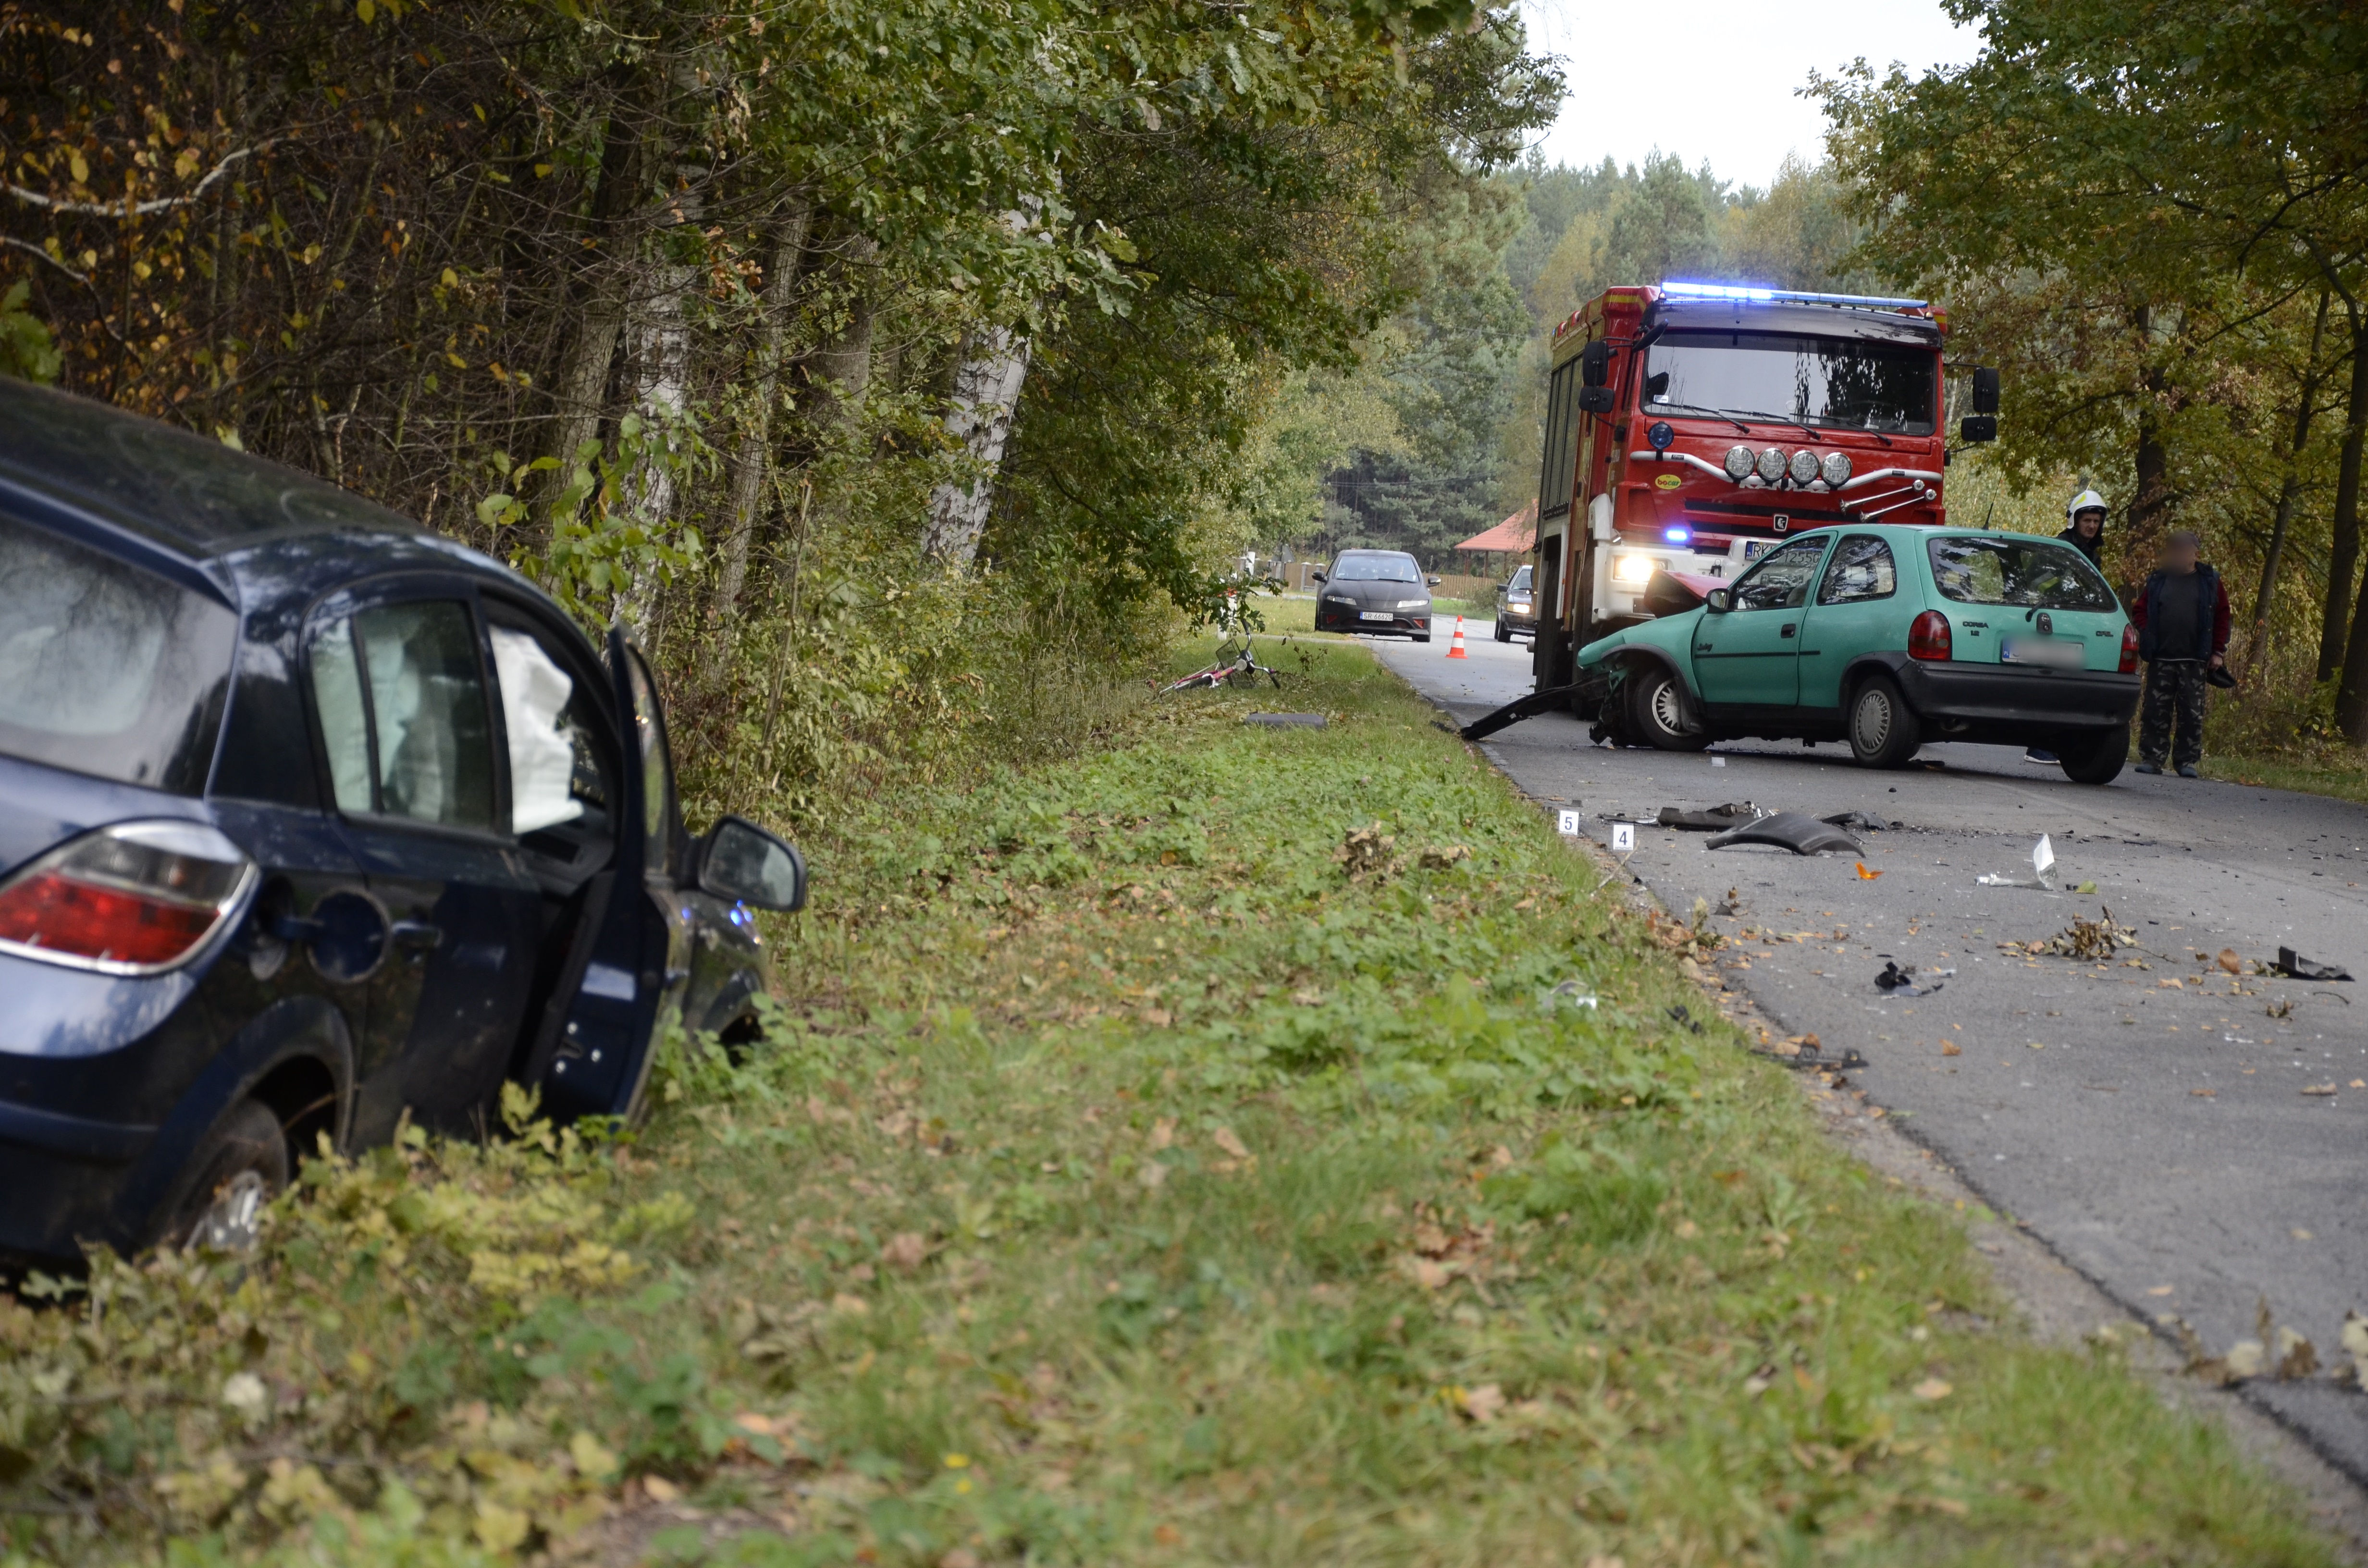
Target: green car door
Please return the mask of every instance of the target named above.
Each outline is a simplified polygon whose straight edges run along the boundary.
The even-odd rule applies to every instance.
[[[1703,612],[1695,622],[1692,654],[1696,688],[1707,703],[1716,706],[1791,707],[1798,700],[1800,633],[1810,590],[1831,536],[1820,534],[1790,541],[1761,559],[1730,591],[1730,608],[1725,613]]]
[[[1799,635],[1799,706],[1836,710],[1840,705],[1840,675],[1853,658],[1866,652],[1905,648],[1908,624],[1921,603],[1917,595],[1903,602],[1898,594],[1899,568],[1891,542],[1873,533],[1842,534],[1824,571]]]

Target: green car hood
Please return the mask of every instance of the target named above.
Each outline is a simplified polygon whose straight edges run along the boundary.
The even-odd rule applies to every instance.
[[[1691,640],[1694,628],[1707,610],[1698,608],[1676,615],[1662,617],[1622,630],[1583,646],[1577,655],[1577,667],[1584,669],[1597,665],[1619,649],[1631,646],[1650,647],[1667,654],[1674,667],[1684,674],[1690,690],[1691,687]]]

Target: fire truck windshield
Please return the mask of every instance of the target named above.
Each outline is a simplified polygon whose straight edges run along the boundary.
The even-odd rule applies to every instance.
[[[1904,344],[1770,333],[1671,330],[1653,342],[1646,352],[1645,405],[1648,413],[1691,412],[1916,436],[1929,436],[1935,430],[1937,356],[1930,349]]]

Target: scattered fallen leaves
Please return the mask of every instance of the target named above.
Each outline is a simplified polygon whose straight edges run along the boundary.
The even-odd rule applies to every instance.
[[[1459,844],[1443,846],[1426,847],[1420,855],[1419,863],[1425,869],[1446,869],[1473,858],[1473,851],[1466,846]]]
[[[1385,877],[1394,866],[1395,836],[1384,833],[1379,822],[1366,827],[1353,830],[1347,835],[1335,857],[1351,881],[1368,876]]]
[[[883,1263],[903,1272],[911,1272],[918,1268],[926,1259],[928,1250],[927,1239],[916,1233],[900,1233],[894,1235],[882,1248],[881,1256]]]

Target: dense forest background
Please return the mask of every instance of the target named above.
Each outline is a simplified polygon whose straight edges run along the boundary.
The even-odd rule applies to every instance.
[[[1861,65],[1808,85],[1830,114],[1828,146],[1756,189],[1662,153],[1632,166],[1550,167],[1526,150],[1562,99],[1557,63],[1532,56],[1512,12],[1459,4],[905,0],[164,0],[160,5],[0,3],[0,367],[178,421],[364,490],[538,576],[591,622],[628,619],[659,657],[697,805],[814,816],[887,767],[931,768],[989,735],[1041,750],[1093,726],[1112,660],[1146,659],[1216,604],[1240,554],[1394,543],[1430,559],[1534,498],[1546,335],[1602,286],[1684,276],[1933,297],[1951,306],[1952,362],[2002,367],[2005,437],[1952,470],[1957,517],[2052,531],[2076,486],[2107,494],[2117,582],[2135,583],[2170,527],[2200,528],[2237,603],[2243,722],[2262,744],[2368,734],[2368,636],[2361,635],[2360,475],[2368,418],[2368,25],[2356,0],[1949,0],[1987,40],[1972,64],[1920,76]]]

